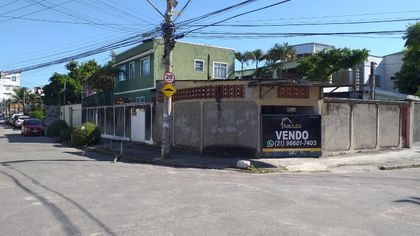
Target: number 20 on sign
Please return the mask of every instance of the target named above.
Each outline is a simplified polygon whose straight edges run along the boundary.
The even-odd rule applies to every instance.
[[[164,74],[164,79],[165,83],[170,84],[174,83],[175,81],[175,74],[171,72],[168,72]]]

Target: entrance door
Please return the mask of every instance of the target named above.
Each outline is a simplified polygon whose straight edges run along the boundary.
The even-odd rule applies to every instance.
[[[145,142],[145,111],[144,109],[136,108],[132,108],[131,113],[131,140],[137,142]]]

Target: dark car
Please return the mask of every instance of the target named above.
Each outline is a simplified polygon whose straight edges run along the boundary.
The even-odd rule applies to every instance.
[[[21,134],[25,136],[28,135],[43,135],[44,133],[44,128],[41,121],[42,120],[31,118],[23,121],[23,122],[21,130]]]

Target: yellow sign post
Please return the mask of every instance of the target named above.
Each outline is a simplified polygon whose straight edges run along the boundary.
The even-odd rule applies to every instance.
[[[166,84],[161,91],[169,98],[173,96],[174,95],[176,91],[175,87],[171,84]]]

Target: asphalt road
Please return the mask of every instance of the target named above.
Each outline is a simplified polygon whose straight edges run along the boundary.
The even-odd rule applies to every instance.
[[[43,137],[21,137],[19,132],[0,127],[0,235],[279,235],[420,235],[420,169],[349,173],[275,174],[261,175],[247,174],[230,171],[174,168],[148,165],[121,163],[114,164],[109,158],[98,155],[82,156],[80,150],[63,146]]]

